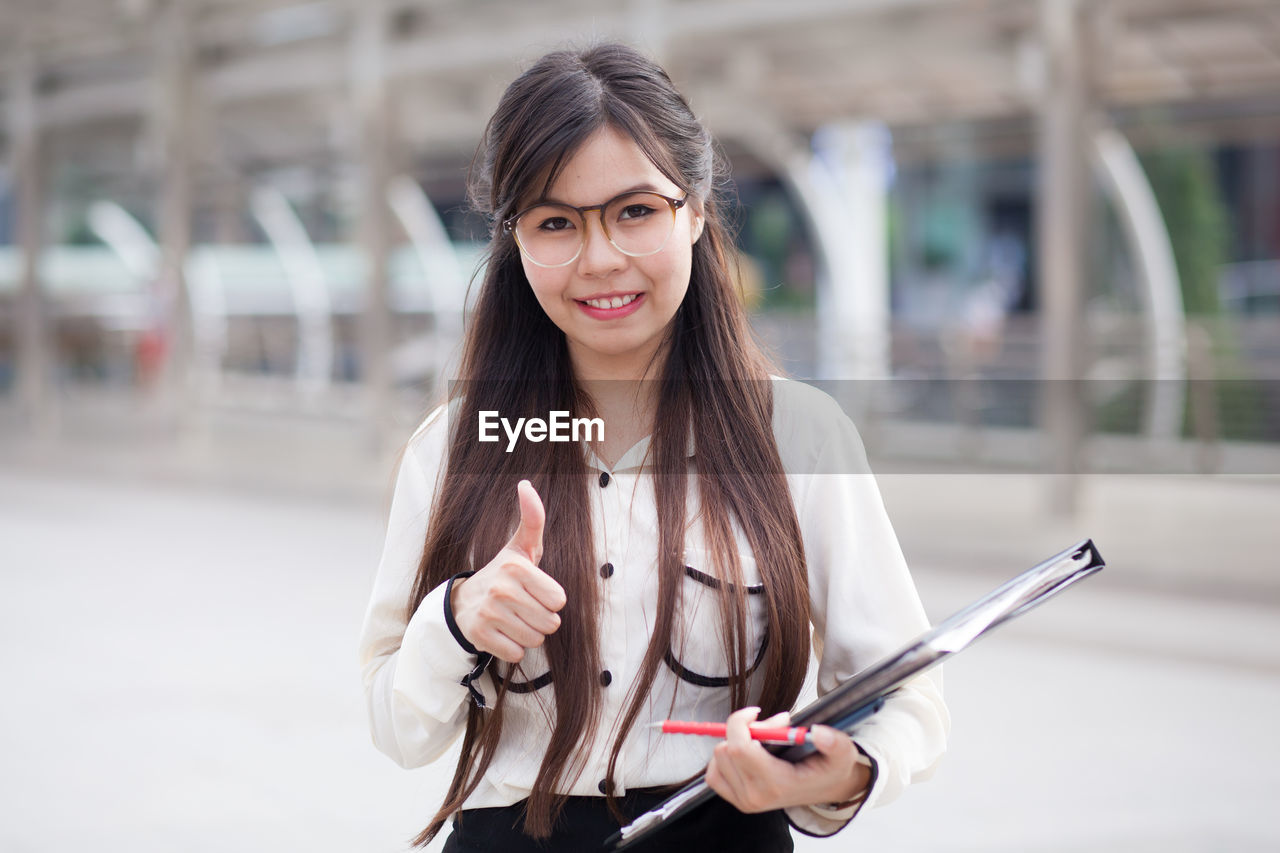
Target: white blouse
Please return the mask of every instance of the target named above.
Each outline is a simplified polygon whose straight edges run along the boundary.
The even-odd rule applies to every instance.
[[[925,630],[928,623],[853,424],[827,394],[799,382],[775,379],[773,427],[800,525],[808,569],[818,694],[822,695]],[[445,584],[430,592],[407,623],[404,615],[425,539],[430,509],[447,454],[449,421],[443,406],[429,415],[411,438],[399,470],[384,547],[360,642],[360,657],[374,743],[404,768],[423,766],[443,754],[463,731],[472,691],[464,682],[478,661],[458,644],[445,621]],[[656,615],[658,525],[652,480],[642,463],[650,441],[637,442],[610,470],[588,451],[588,464],[598,472],[591,491],[596,565],[600,566],[600,658],[607,673],[588,674],[604,693],[601,730],[589,744],[585,769],[567,793],[580,796],[601,796],[613,740],[612,725],[624,712],[629,687],[640,669]],[[697,521],[686,534],[686,586],[671,661],[660,668],[647,706],[626,738],[613,784],[615,792],[676,782],[703,770],[711,756],[716,739],[662,734],[648,725],[666,718],[721,722],[730,714],[729,688],[716,681],[725,674],[712,565]],[[911,782],[929,777],[944,750],[950,724],[941,693],[941,674],[937,670],[911,680],[853,732],[853,739],[876,764],[876,778],[864,806],[888,803]],[[529,650],[518,671],[496,664],[509,680],[503,738],[485,776],[463,807],[507,806],[530,796],[555,710],[542,648]],[[793,825],[808,834],[828,835],[843,827],[860,807],[839,811],[815,806],[787,810]],[[743,533],[737,529],[744,580],[755,586],[761,579]],[[756,648],[764,624],[763,589],[747,598],[755,614]],[[488,670],[472,684],[492,706],[496,686]],[[698,518],[696,481],[691,477],[687,516]]]

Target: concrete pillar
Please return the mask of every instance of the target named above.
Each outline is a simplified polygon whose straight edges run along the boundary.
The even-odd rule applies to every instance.
[[[154,389],[157,416],[169,427],[178,428],[188,422],[191,410],[189,382],[191,339],[190,305],[184,269],[191,242],[191,125],[193,116],[192,49],[189,14],[184,0],[172,0],[160,9],[155,31],[156,139],[159,150],[160,187],[158,200],[157,237],[160,252],[158,273],[153,293],[153,304],[164,343],[163,356]]]
[[[1056,516],[1073,515],[1078,505],[1080,454],[1084,438],[1085,416],[1080,381],[1084,373],[1083,272],[1086,259],[1085,205],[1090,184],[1087,157],[1087,99],[1084,52],[1081,36],[1081,16],[1079,0],[1040,0],[1040,27],[1046,63],[1046,84],[1038,119],[1039,169],[1036,200],[1037,244],[1040,271],[1041,339],[1041,424],[1045,442],[1049,508]]]
[[[891,167],[890,140],[886,127],[873,121],[827,125],[816,132],[813,142],[816,171],[813,178],[816,183],[830,182],[835,194],[822,216],[828,218],[830,242],[842,247],[827,256],[834,264],[828,270],[827,287],[819,289],[817,310],[823,358],[833,376],[863,380],[886,380],[890,373],[890,305],[887,233],[888,184]]]
[[[388,273],[391,220],[385,193],[392,170],[392,112],[384,65],[387,46],[388,17],[386,0],[363,0],[352,5],[355,20],[351,56],[351,75],[354,112],[359,123],[360,221],[358,239],[365,262],[365,293],[361,333],[361,373],[366,392],[371,443],[378,448],[389,439],[394,428],[394,400],[390,356],[392,326]]]
[[[32,434],[46,434],[57,427],[56,399],[52,382],[53,357],[48,313],[39,276],[39,262],[43,247],[44,179],[45,167],[40,154],[35,92],[35,60],[29,46],[20,39],[15,51],[9,94],[9,116],[10,170],[13,178],[16,209],[16,243],[20,251],[17,314],[17,400],[23,420]]]
[[[221,245],[250,243],[249,231],[245,226],[244,217],[249,207],[249,192],[247,180],[236,170],[230,167],[223,167],[219,176],[212,200],[214,207],[214,242]]]

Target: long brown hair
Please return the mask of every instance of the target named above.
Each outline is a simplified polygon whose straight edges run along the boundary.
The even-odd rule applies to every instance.
[[[682,586],[688,480],[686,444],[693,435],[702,525],[722,584],[721,620],[733,708],[754,699],[766,715],[791,707],[801,687],[808,662],[809,616],[807,576],[799,527],[773,436],[771,365],[753,340],[728,264],[729,241],[714,192],[721,165],[710,137],[662,69],[628,46],[607,44],[579,53],[564,51],[545,56],[509,85],[488,125],[472,168],[471,201],[495,222],[515,212],[519,203],[545,194],[564,164],[587,138],[607,125],[630,137],[671,181],[700,201],[706,225],[693,250],[689,289],[666,333],[663,364],[656,365],[654,425],[650,451],[658,513],[658,617],[643,663],[615,732],[608,772],[612,780],[624,739],[638,719],[672,639]],[[545,647],[553,688],[555,720],[526,811],[525,832],[546,838],[586,760],[585,749],[599,726],[599,688],[579,673],[600,671],[597,583],[586,460],[577,443],[518,443],[509,454],[474,441],[478,412],[493,409],[508,417],[544,416],[550,411],[593,412],[592,402],[574,379],[564,335],[542,311],[526,279],[514,239],[495,226],[488,249],[487,266],[463,349],[461,380],[449,391],[453,413],[446,472],[435,502],[409,608],[411,615],[428,592],[461,570],[481,568],[503,547],[517,524],[516,482],[529,478],[546,504],[545,552],[539,566],[561,584],[569,601]],[[500,680],[492,708],[470,707],[460,759],[444,804],[413,843],[426,845],[474,790],[489,766],[501,737],[507,678]],[[768,642],[758,669],[761,696],[747,696],[754,651],[748,649],[746,590],[732,526],[736,520],[755,556],[767,594]]]

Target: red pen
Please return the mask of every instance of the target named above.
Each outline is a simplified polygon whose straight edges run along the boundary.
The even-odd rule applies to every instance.
[[[699,722],[691,722],[666,720],[659,723],[654,723],[652,727],[661,727],[662,733],[673,734],[685,734],[725,738],[727,728],[725,723]],[[751,737],[758,741],[781,744],[803,744],[809,729],[801,725],[800,727],[750,727]]]

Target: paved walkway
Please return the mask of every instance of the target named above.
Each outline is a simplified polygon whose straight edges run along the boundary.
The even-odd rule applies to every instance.
[[[407,773],[374,751],[367,734],[355,656],[356,637],[380,547],[382,521],[373,466],[355,493],[284,486],[264,474],[257,487],[230,477],[246,460],[229,461],[219,488],[132,470],[43,470],[29,457],[23,464],[0,463],[0,667],[9,688],[0,709],[0,849],[14,853],[84,849],[138,853],[307,850],[311,853],[394,853],[419,829],[448,782],[449,761]],[[1207,850],[1259,853],[1280,848],[1273,807],[1280,795],[1280,744],[1273,733],[1280,699],[1280,608],[1228,599],[1209,601],[1111,582],[1127,570],[1119,564],[978,644],[946,667],[946,690],[954,725],[950,748],[937,776],[832,841],[798,840],[804,853],[890,849],[912,853],[1065,853],[1087,849],[1113,853],[1196,853]],[[889,480],[884,491],[916,563],[916,581],[933,618],[941,617],[1029,561],[1011,545],[991,563],[940,560],[965,542],[960,521],[928,540],[936,506],[979,517],[959,484]],[[1036,557],[1064,530],[1020,535]],[[1002,480],[996,493],[1011,504],[1028,496]],[[1025,499],[1020,525],[1034,514]]]

